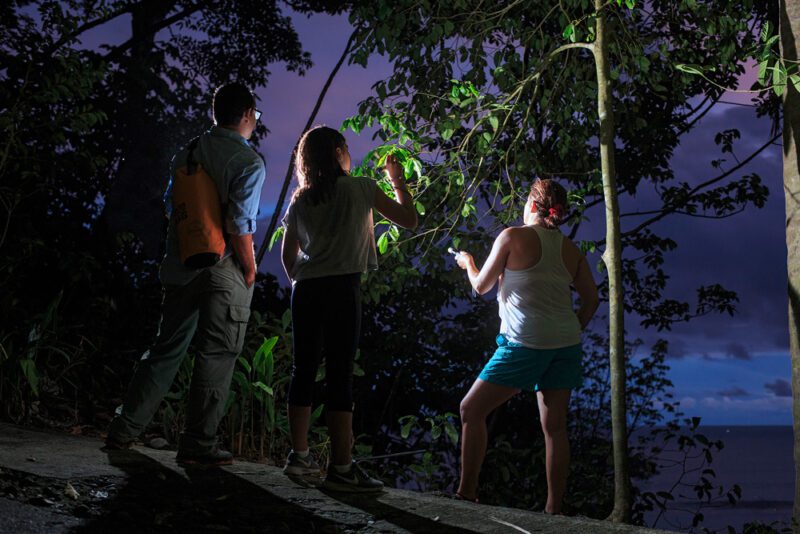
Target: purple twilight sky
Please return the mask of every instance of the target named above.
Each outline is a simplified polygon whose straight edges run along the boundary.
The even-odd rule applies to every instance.
[[[738,313],[734,317],[715,315],[701,318],[662,333],[644,330],[628,318],[629,336],[652,342],[661,335],[670,341],[670,377],[675,384],[675,393],[687,415],[701,415],[706,424],[736,425],[771,424],[791,424],[790,364],[788,346],[784,216],[781,151],[778,144],[767,149],[735,176],[757,172],[771,191],[764,209],[749,208],[743,213],[721,221],[675,216],[662,220],[654,230],[674,238],[680,246],[667,256],[666,271],[671,277],[667,291],[671,297],[693,301],[697,286],[718,283],[739,293]],[[340,55],[352,30],[345,16],[316,15],[310,18],[293,14],[293,20],[304,48],[310,52],[314,66],[302,77],[285,70],[283,63],[274,65],[268,87],[255,88],[264,120],[272,133],[257,147],[267,160],[268,174],[261,201],[260,227],[262,234],[271,216],[292,149],[308,117],[323,84]],[[757,117],[749,103],[750,95],[729,94],[714,108],[684,140],[671,162],[679,180],[697,184],[718,174],[709,162],[722,156],[713,141],[714,133],[730,128],[738,128],[743,136],[736,146],[737,156],[745,156],[769,139],[770,122]],[[388,76],[392,67],[383,57],[372,57],[367,68],[346,65],[339,71],[315,121],[338,128],[343,119],[355,113],[358,102],[370,94],[372,84]],[[92,32],[83,39],[84,46],[93,47],[101,43],[123,41],[129,34],[129,20],[123,18]],[[351,133],[346,136],[355,162],[371,148],[369,135],[356,136]],[[276,249],[265,257],[260,269],[284,279]],[[647,209],[649,194],[643,189],[637,199],[622,198],[622,211]],[[582,238],[603,234],[604,230],[600,207],[589,214],[593,222]],[[749,89],[753,74],[745,76],[741,86]],[[623,219],[623,229],[633,224],[635,218]],[[264,235],[256,234],[259,244]]]

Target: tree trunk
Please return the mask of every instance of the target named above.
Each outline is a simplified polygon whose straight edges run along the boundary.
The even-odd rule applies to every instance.
[[[109,238],[114,239],[117,235],[128,233],[135,235],[142,242],[144,255],[150,259],[160,258],[165,222],[161,197],[169,171],[168,135],[153,104],[152,92],[158,92],[163,84],[159,77],[163,57],[153,53],[155,35],[152,29],[168,15],[175,3],[158,0],[145,0],[132,8],[132,38],[136,43],[131,49],[130,57],[120,59],[120,68],[126,87],[121,109],[117,111],[116,127],[125,128],[127,144],[121,148],[121,161],[107,197],[104,212]]]
[[[608,519],[614,522],[629,522],[632,508],[628,455],[626,409],[626,375],[624,345],[624,308],[621,261],[622,257],[617,190],[615,172],[614,145],[615,131],[610,82],[606,18],[602,0],[595,0],[596,18],[596,38],[593,50],[596,68],[598,92],[598,110],[600,122],[600,134],[599,138],[606,221],[606,247],[602,257],[607,269],[609,285],[609,341],[611,388],[611,405],[614,471],[614,507]]]
[[[795,484],[794,515],[794,532],[800,533],[800,472],[798,468],[800,464],[800,159],[797,154],[800,143],[800,94],[792,83],[788,83],[784,94],[783,105],[784,124],[783,129],[783,172],[785,203],[789,309],[788,307],[793,400]],[[800,32],[800,0],[780,0],[780,14],[781,56],[788,62],[796,62],[799,55],[796,37]]]

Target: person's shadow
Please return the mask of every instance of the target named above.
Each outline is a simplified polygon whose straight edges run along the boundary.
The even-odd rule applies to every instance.
[[[260,487],[222,469],[201,467],[186,469],[186,477],[163,466],[155,460],[134,450],[107,451],[109,463],[125,472],[127,476],[123,486],[110,492],[101,515],[90,519],[74,532],[97,532],[117,534],[131,532],[141,533],[158,532],[336,532],[343,530],[344,525],[316,516],[303,508],[279,498]]]

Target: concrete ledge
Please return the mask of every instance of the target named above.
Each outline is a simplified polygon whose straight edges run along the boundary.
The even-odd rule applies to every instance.
[[[148,507],[162,509],[154,514],[168,525],[170,516],[181,514],[180,506],[189,505],[179,493],[200,498],[186,497],[191,503],[205,508],[209,529],[241,531],[246,526],[248,531],[261,532],[361,532],[366,533],[435,532],[439,534],[472,533],[498,533],[655,534],[662,531],[573,517],[555,517],[529,511],[468,503],[428,494],[392,489],[373,496],[331,493],[285,477],[279,468],[242,461],[222,469],[187,470],[175,464],[175,453],[139,447],[130,451],[102,452],[100,440],[30,430],[0,423],[0,467],[64,481],[101,477],[116,480],[121,487],[128,485],[142,488],[130,505],[121,505],[103,517],[84,519],[82,523],[87,530],[105,529],[130,516],[137,500],[154,497],[147,492],[165,493],[165,501],[154,500]],[[45,524],[31,519],[31,505],[20,503],[20,517],[28,518],[32,529],[17,532],[40,532],[32,525]],[[235,513],[238,524],[214,525],[215,516]],[[251,519],[241,518],[242,510],[252,510],[258,515]],[[74,528],[76,521],[71,519],[63,525]],[[123,502],[123,492],[115,498]]]

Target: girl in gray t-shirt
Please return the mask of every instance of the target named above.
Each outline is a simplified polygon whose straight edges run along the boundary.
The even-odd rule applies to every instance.
[[[324,354],[326,363],[327,417],[332,449],[325,485],[329,489],[354,492],[381,491],[383,484],[369,476],[352,461],[352,387],[353,363],[359,340],[361,315],[360,286],[361,274],[377,266],[372,208],[400,227],[413,228],[417,225],[416,210],[403,176],[403,167],[392,157],[387,158],[386,171],[394,189],[395,199],[390,199],[371,178],[349,176],[351,160],[345,138],[333,128],[318,126],[305,133],[298,143],[295,163],[299,185],[295,191],[283,220],[282,262],[287,275],[292,282],[291,310],[292,314],[294,366],[289,391],[288,409],[292,447],[284,471],[288,475],[318,475],[320,468],[309,453],[307,437],[310,421],[313,389],[318,367]]]

